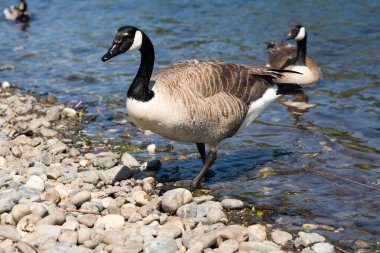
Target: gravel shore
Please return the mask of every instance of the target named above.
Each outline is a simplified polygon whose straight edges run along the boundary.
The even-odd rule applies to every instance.
[[[230,209],[239,210],[247,208],[242,201],[235,199],[216,200],[212,195],[193,196],[190,191],[180,188],[168,191],[159,197],[157,188],[161,185],[152,177],[134,179],[134,175],[145,168],[130,153],[102,152],[85,152],[76,148],[72,141],[61,138],[61,133],[68,130],[68,121],[76,120],[77,114],[74,109],[43,105],[34,97],[12,87],[3,81],[0,93],[0,252],[68,252],[72,253],[87,252],[133,252],[162,253],[187,252],[191,253],[204,252],[251,252],[278,253],[282,252],[327,253],[335,252],[335,247],[320,234],[299,231],[296,235],[273,228],[270,224],[230,225],[227,214]]]

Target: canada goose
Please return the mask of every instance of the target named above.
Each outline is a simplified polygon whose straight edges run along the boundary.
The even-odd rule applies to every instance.
[[[30,15],[27,11],[27,5],[25,1],[24,0],[20,0],[18,8],[13,5],[4,9],[4,12],[3,10],[6,19],[10,21],[18,21],[25,22],[29,21],[30,17]]]
[[[297,46],[283,43],[269,42],[267,46],[268,56],[267,67],[296,71],[302,73],[302,75],[291,73],[284,73],[284,76],[276,81],[283,83],[296,83],[302,86],[309,86],[314,84],[320,80],[322,76],[322,74],[317,64],[311,57],[306,54],[307,44],[307,35],[305,27],[301,25],[296,25],[291,27],[285,39],[288,40],[293,39],[297,41]]]
[[[191,189],[197,188],[206,173],[217,158],[217,146],[224,139],[232,136],[247,125],[257,117],[282,93],[282,87],[285,92],[302,87],[295,85],[285,85],[277,87],[272,80],[281,76],[281,72],[270,69],[218,61],[202,60],[190,60],[176,63],[162,69],[152,76],[155,57],[153,44],[147,35],[142,31],[132,26],[125,26],[118,29],[113,40],[113,44],[102,58],[104,62],[122,53],[139,50],[141,54],[141,62],[136,75],[128,90],[126,103],[129,116],[140,127],[151,131],[171,140],[196,143],[204,165],[197,177],[189,185]],[[211,148],[206,157],[205,148],[205,143]]]

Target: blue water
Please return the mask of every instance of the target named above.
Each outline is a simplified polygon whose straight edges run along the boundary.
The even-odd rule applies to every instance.
[[[30,1],[29,8],[34,18],[27,26],[0,20],[0,65],[12,65],[17,69],[0,71],[0,80],[6,80],[22,88],[58,97],[60,103],[76,104],[81,100],[87,114],[96,114],[96,120],[90,123],[84,132],[90,136],[119,140],[132,145],[144,145],[152,143],[163,146],[173,144],[174,151],[149,155],[144,151],[134,154],[141,160],[168,157],[175,158],[170,162],[166,162],[158,176],[163,180],[189,179],[196,175],[201,165],[194,145],[173,142],[154,135],[145,135],[130,123],[124,108],[127,89],[138,67],[140,59],[138,53],[120,56],[106,64],[99,60],[111,44],[114,33],[119,26],[128,24],[140,27],[151,37],[156,49],[156,69],[181,60],[196,58],[221,60],[247,64],[264,65],[266,60],[265,41],[282,39],[290,25],[300,23],[306,26],[308,33],[308,52],[319,63],[325,78],[314,87],[305,89],[303,101],[316,106],[307,110],[296,110],[277,102],[242,133],[222,143],[219,152],[220,156],[214,166],[216,176],[206,181],[206,186],[218,191],[221,196],[237,196],[256,206],[270,206],[276,209],[271,216],[277,223],[291,229],[306,223],[323,224],[345,229],[340,232],[319,231],[332,239],[339,240],[364,239],[375,244],[380,236],[380,190],[380,123],[379,111],[380,29],[380,1],[370,1],[175,1],[91,1]],[[340,175],[339,179],[331,175],[321,175],[306,168]],[[12,4],[17,0],[1,0],[2,7]],[[124,132],[135,133],[133,138],[120,138]],[[178,161],[178,156],[184,153],[187,159]],[[361,185],[348,180],[358,181]]]

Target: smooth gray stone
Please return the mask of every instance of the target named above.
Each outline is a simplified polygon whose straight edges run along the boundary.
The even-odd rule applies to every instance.
[[[58,106],[54,106],[50,108],[46,113],[46,117],[45,117],[47,121],[52,122],[57,120],[60,119],[61,115],[61,110]]]
[[[82,204],[91,200],[91,193],[88,191],[80,191],[70,198],[70,203],[78,207],[82,205]]]
[[[14,203],[13,199],[9,198],[3,198],[1,199],[0,200],[0,214],[4,213],[5,212],[10,212],[15,205],[15,201]]]
[[[244,204],[243,201],[236,199],[225,199],[221,201],[221,203],[222,207],[229,210],[232,209],[240,209],[244,208]]]
[[[169,213],[177,211],[179,207],[192,201],[192,195],[190,191],[186,189],[181,188],[177,188],[177,189],[170,190],[164,193],[163,197],[162,195],[161,205],[164,212],[168,212]]]
[[[298,233],[298,237],[296,238],[294,244],[295,242],[296,247],[299,247],[299,245],[306,247],[312,244],[319,242],[324,242],[326,238],[316,233],[306,233],[301,231]]]
[[[191,203],[186,204],[182,206],[177,209],[177,216],[188,219],[189,218],[195,218],[197,215],[197,205],[195,202],[191,202]]]
[[[174,239],[170,238],[160,237],[162,238],[157,238],[153,240],[146,242],[144,246],[144,253],[175,253],[178,249],[178,247],[176,242]]]
[[[128,179],[130,179],[133,175],[133,171],[128,167],[123,165],[119,165],[106,170],[103,172],[106,176],[109,181],[113,183]]]
[[[18,223],[21,219],[22,218],[27,215],[31,213],[31,210],[29,206],[24,204],[18,204],[14,206],[13,207],[11,213],[15,222]]]
[[[0,237],[3,237],[11,239],[13,241],[17,241],[21,239],[21,234],[17,231],[16,227],[9,225],[0,225]]]
[[[272,240],[277,244],[281,245],[285,245],[288,241],[292,240],[292,235],[289,233],[284,231],[278,230],[276,230],[272,232],[271,235]]]
[[[98,217],[97,215],[89,214],[85,214],[83,215],[79,215],[77,218],[77,219],[79,223],[84,225],[90,228],[93,227]]]
[[[317,253],[335,253],[335,249],[334,245],[333,245],[329,243],[319,242],[320,243],[316,243],[311,247],[313,251],[315,251]]]
[[[78,234],[76,231],[66,230],[62,230],[62,231],[58,238],[58,242],[59,242],[64,245],[69,246],[73,246],[77,244],[78,238]]]

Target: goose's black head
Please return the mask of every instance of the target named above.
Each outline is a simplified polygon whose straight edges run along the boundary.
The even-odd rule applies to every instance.
[[[135,51],[140,49],[142,45],[143,41],[143,34],[140,30],[135,27],[131,26],[124,26],[120,28],[119,28],[116,33],[111,47],[109,49],[107,53],[102,57],[102,61],[107,61],[112,58],[120,54],[124,53],[128,51]]]
[[[22,12],[26,12],[27,10],[27,5],[25,1],[24,0],[20,0],[18,7],[18,9]]]
[[[295,39],[293,40],[299,41],[304,39],[306,35],[306,32],[305,27],[299,24],[294,26],[293,26],[289,29],[289,33],[286,36],[286,40]]]

